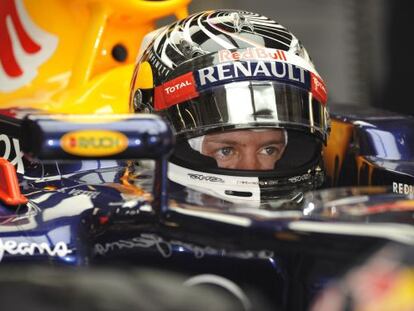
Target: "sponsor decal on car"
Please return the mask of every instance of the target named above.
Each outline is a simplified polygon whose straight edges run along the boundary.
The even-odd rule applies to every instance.
[[[274,256],[274,252],[269,250],[254,250],[232,251],[221,248],[219,249],[208,246],[203,246],[177,240],[167,240],[155,234],[147,233],[141,233],[140,235],[129,239],[123,239],[105,243],[104,244],[98,243],[94,245],[94,253],[102,256],[112,252],[128,249],[151,249],[155,248],[163,258],[169,258],[173,256],[174,252],[178,249],[184,250],[193,254],[195,258],[199,259],[205,257],[206,255],[232,257],[246,259],[267,259]]]
[[[393,192],[398,194],[413,195],[414,195],[414,185],[406,184],[405,183],[393,182],[392,187],[393,185]]]
[[[73,252],[68,247],[66,243],[62,242],[57,242],[53,247],[46,243],[36,243],[22,242],[18,242],[14,240],[9,240],[3,241],[0,237],[0,262],[1,262],[5,254],[13,255],[32,256],[38,254],[46,254],[50,256],[54,256],[63,257]]]
[[[0,157],[1,157],[11,162],[11,164],[15,165],[17,173],[25,174],[24,173],[23,154],[20,148],[19,140],[15,138],[11,138],[8,136],[4,134],[0,134]]]
[[[121,153],[128,147],[128,138],[122,133],[116,131],[104,130],[80,130],[76,131],[70,132],[62,136],[60,143],[63,150],[69,154],[79,156],[93,157],[98,156],[109,156]]]
[[[40,28],[34,23],[26,9],[22,0],[1,0],[0,3],[0,66],[0,91],[5,92],[11,92],[18,89],[33,80],[38,74],[38,68],[52,56],[56,49],[58,42],[58,38],[50,33],[46,32]]]

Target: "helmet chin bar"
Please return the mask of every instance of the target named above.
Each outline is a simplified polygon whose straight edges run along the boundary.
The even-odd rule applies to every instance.
[[[243,177],[217,174],[207,173],[194,170],[169,162],[168,175],[169,179],[177,183],[198,191],[230,201],[241,201],[245,202],[247,201],[260,202],[260,196],[259,177]]]
[[[235,203],[242,203],[251,206],[263,208],[273,208],[280,207],[284,204],[291,203],[297,208],[296,204],[301,202],[304,192],[315,189],[323,183],[324,179],[324,174],[322,169],[318,166],[301,175],[281,179],[227,175],[202,172],[194,170],[169,162],[168,169],[168,176],[170,180],[177,183],[199,192],[217,197],[224,200]]]

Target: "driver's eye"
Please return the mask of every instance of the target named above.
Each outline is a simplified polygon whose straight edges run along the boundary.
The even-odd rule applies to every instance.
[[[228,156],[232,153],[233,149],[232,147],[224,147],[219,149],[219,154],[223,156]]]
[[[270,155],[274,154],[276,152],[276,148],[274,147],[268,147],[264,148],[264,150],[265,154]]]

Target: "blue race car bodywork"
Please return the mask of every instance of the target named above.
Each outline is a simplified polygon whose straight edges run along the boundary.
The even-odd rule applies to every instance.
[[[414,124],[414,118],[412,117],[373,108],[353,105],[334,105],[331,112],[332,124],[332,135],[328,143],[326,161],[330,171],[332,186],[383,185],[392,187],[394,193],[413,194],[414,176]]]
[[[4,115],[0,121],[3,141],[6,158],[16,165],[20,194],[26,200],[14,205],[6,204],[4,198],[10,197],[7,187],[1,187],[5,195],[0,203],[0,259],[2,264],[39,262],[60,265],[83,266],[109,265],[120,267],[127,265],[151,266],[185,273],[190,277],[202,274],[218,275],[236,283],[249,298],[251,288],[261,293],[274,305],[290,310],[305,310],[313,297],[328,282],[364,256],[367,256],[390,240],[407,245],[414,245],[414,233],[412,222],[414,200],[407,194],[389,193],[386,188],[360,189],[330,189],[306,194],[302,206],[285,204],[275,208],[266,209],[228,202],[167,182],[167,157],[173,145],[173,134],[162,120],[156,117],[139,116],[95,122],[61,119],[55,116],[34,116],[20,119]],[[86,160],[81,156],[63,150],[63,138],[67,133],[98,131],[104,129],[118,132],[127,137],[127,144],[119,153],[98,155],[99,160]],[[126,158],[153,159],[149,165]],[[12,179],[14,174],[2,172],[2,181]],[[74,135],[69,141],[73,147],[80,147],[79,143]],[[19,162],[23,167],[24,173],[19,173]],[[49,161],[36,161],[35,156]]]

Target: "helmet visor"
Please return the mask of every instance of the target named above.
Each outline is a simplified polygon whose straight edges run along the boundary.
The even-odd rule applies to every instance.
[[[286,128],[302,130],[315,134],[323,140],[326,139],[328,125],[326,108],[307,90],[297,86],[277,81],[248,80],[229,83],[212,87],[199,92],[197,97],[185,100],[160,111],[170,122],[177,134],[178,139],[198,136],[218,130],[252,128]]]

